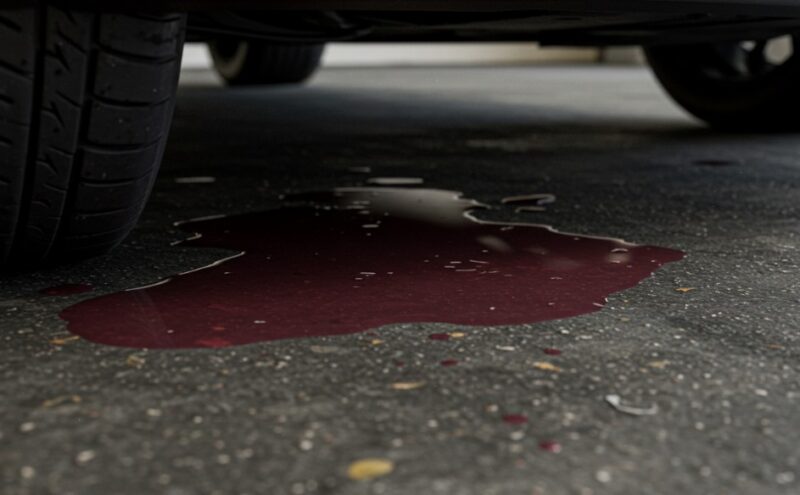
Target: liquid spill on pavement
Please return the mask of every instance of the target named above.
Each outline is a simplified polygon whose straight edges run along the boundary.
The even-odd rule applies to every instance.
[[[558,233],[545,226],[485,222],[474,219],[468,212],[481,206],[451,191],[382,187],[338,189],[330,193],[304,196],[315,205],[293,203],[276,210],[192,221],[181,227],[196,234],[184,245],[233,249],[241,254],[150,286],[95,298],[67,308],[61,315],[71,332],[96,343],[139,348],[177,348],[224,347],[271,340],[356,333],[388,324],[412,322],[443,322],[467,325],[514,325],[574,316],[600,310],[608,295],[636,285],[663,264],[683,258],[680,251],[650,246],[638,246],[618,240]]]

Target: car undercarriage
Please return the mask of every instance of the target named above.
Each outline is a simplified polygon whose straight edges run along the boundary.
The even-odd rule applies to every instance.
[[[458,41],[536,41],[545,44],[582,45],[611,45],[696,42],[709,40],[755,38],[784,34],[800,28],[800,6],[795,2],[783,0],[752,1],[638,0],[583,1],[577,0],[415,0],[409,1],[387,0],[166,0],[120,1],[113,4],[96,0],[69,1],[70,9],[103,12],[153,12],[176,11],[189,12],[188,34],[191,41],[225,34],[276,41]],[[34,0],[9,0],[9,8],[32,6]]]
[[[280,0],[154,0],[106,2],[86,0],[67,3],[9,0],[0,11],[0,144],[9,149],[0,160],[0,269],[37,267],[50,262],[79,259],[103,253],[120,243],[134,226],[151,189],[169,133],[184,41],[208,42],[217,71],[229,85],[266,85],[300,83],[312,76],[320,62],[325,43],[335,41],[528,41],[548,45],[641,45],[656,76],[678,105],[715,128],[729,130],[784,130],[797,128],[800,99],[795,89],[800,78],[800,36],[800,5],[788,0],[749,1],[637,0],[584,1],[572,0]]]

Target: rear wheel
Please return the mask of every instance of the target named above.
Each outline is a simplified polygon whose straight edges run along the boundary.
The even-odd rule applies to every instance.
[[[318,67],[324,50],[324,44],[275,44],[257,41],[244,41],[232,39],[220,39],[210,43],[209,46],[216,70],[230,85],[261,85],[302,83],[312,76]]]
[[[183,15],[112,15],[79,13],[53,7],[42,6],[23,10],[0,10],[0,268],[38,265],[47,261],[76,259],[103,253],[122,241],[136,223],[151,188],[162,156],[172,115],[184,30]]]
[[[777,38],[750,41],[672,46],[646,47],[647,58],[657,78],[673,99],[691,113],[715,127],[723,129],[762,131],[767,130],[800,130],[800,52],[797,36],[784,36]]]

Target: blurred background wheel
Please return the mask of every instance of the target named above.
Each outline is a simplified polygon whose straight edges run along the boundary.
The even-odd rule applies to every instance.
[[[255,41],[244,41],[233,39],[219,39],[208,44],[216,71],[231,85],[264,85],[301,83],[309,79],[319,66],[324,49],[324,44],[277,44]]]
[[[757,131],[773,131],[800,130],[800,62],[798,37],[788,35],[769,39],[671,46],[653,46],[645,49],[646,56],[654,73],[668,94],[687,111],[716,128],[728,130]]]

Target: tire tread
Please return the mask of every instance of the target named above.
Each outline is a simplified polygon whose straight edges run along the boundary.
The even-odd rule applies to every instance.
[[[32,265],[107,251],[126,236],[139,216],[154,181],[167,136],[177,82],[184,27],[183,15],[83,14],[44,6],[20,11],[0,12],[0,147],[8,148],[0,156],[0,267]],[[38,23],[39,43],[30,28]]]

